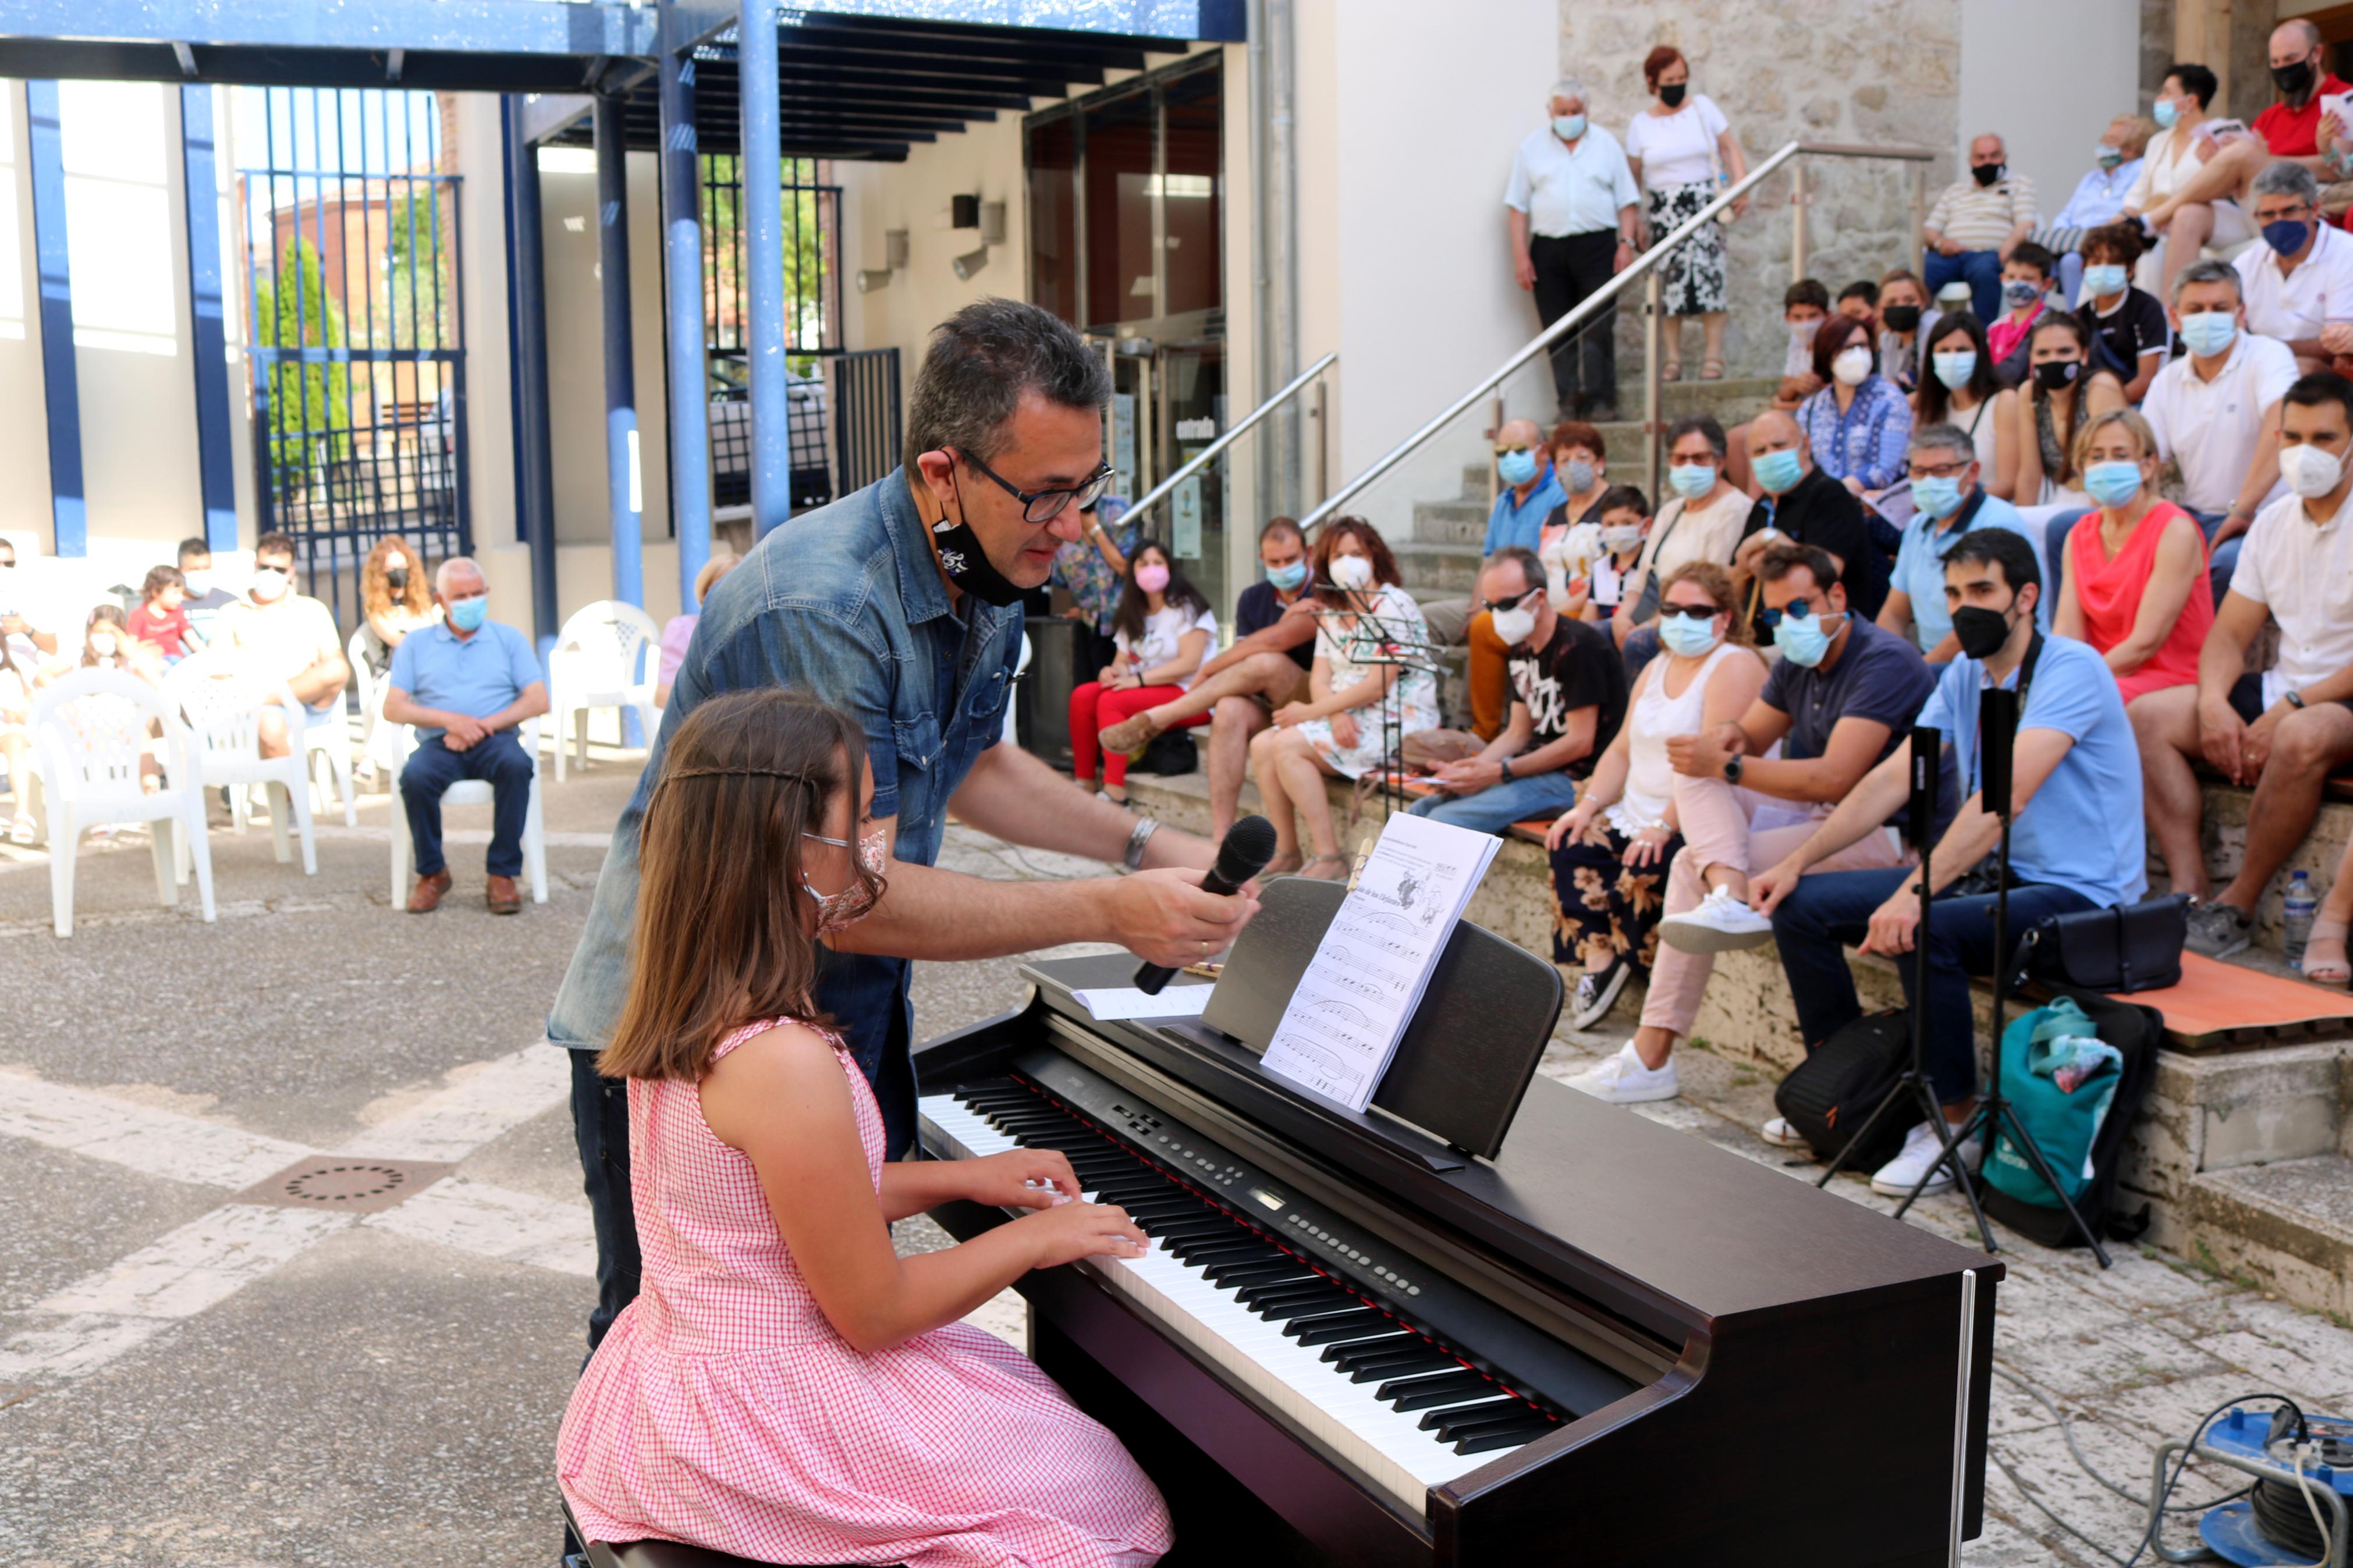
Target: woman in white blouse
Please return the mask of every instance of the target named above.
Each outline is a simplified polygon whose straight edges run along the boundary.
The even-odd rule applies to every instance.
[[[1746,177],[1746,159],[1724,113],[1704,95],[1689,92],[1689,63],[1674,47],[1662,45],[1650,51],[1643,72],[1655,101],[1630,125],[1623,146],[1636,181],[1646,189],[1652,243],[1699,213],[1727,184]],[[1672,382],[1681,378],[1681,318],[1697,315],[1703,322],[1705,348],[1699,378],[1712,381],[1724,375],[1727,280],[1725,242],[1720,228],[1711,223],[1681,246],[1660,268],[1666,315],[1678,321],[1665,331],[1662,379]],[[1742,216],[1749,205],[1745,195],[1732,203],[1729,216]]]
[[[1137,548],[1131,557],[1127,582],[1113,617],[1114,658],[1094,680],[1079,685],[1070,699],[1069,725],[1075,780],[1083,787],[1093,787],[1101,731],[1140,712],[1183,696],[1216,641],[1217,622],[1205,596],[1177,572],[1165,546],[1152,541]],[[1126,753],[1103,754],[1103,792],[1107,798],[1125,803]],[[1188,727],[1208,721],[1208,713],[1177,721],[1173,727]]]

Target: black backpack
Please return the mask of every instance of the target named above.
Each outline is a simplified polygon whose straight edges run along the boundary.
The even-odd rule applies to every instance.
[[[1909,1016],[1904,1009],[1864,1015],[1838,1030],[1784,1079],[1774,1093],[1778,1110],[1825,1162],[1846,1154],[1845,1168],[1868,1173],[1895,1157],[1918,1113],[1900,1108],[1878,1119],[1867,1143],[1849,1148],[1855,1136],[1895,1087],[1911,1058]]]
[[[1171,730],[1155,736],[1135,762],[1131,763],[1129,771],[1164,776],[1182,775],[1195,772],[1198,766],[1198,750],[1193,738],[1182,730]]]
[[[2052,998],[2066,996],[2083,1009],[2102,1041],[2116,1048],[2122,1057],[2118,1084],[2109,1109],[2091,1148],[2093,1179],[2074,1201],[2078,1211],[2095,1234],[2123,1242],[2137,1239],[2150,1225],[2150,1208],[2145,1201],[2129,1215],[2117,1213],[2116,1184],[2123,1144],[2151,1085],[2165,1026],[2158,1009],[2121,1001],[2104,994],[2064,985],[2051,986]],[[2084,1245],[2063,1207],[2030,1204],[1983,1182],[1978,1192],[1988,1216],[2030,1240],[2052,1248]]]

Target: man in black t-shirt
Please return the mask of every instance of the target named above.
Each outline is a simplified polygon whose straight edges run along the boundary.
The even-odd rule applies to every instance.
[[[1597,625],[1559,616],[1549,605],[1545,570],[1534,551],[1508,545],[1487,558],[1478,579],[1474,609],[1485,609],[1506,648],[1506,676],[1511,687],[1510,716],[1502,732],[1476,756],[1444,764],[1436,773],[1444,793],[1418,800],[1413,813],[1479,831],[1499,833],[1517,822],[1554,818],[1576,801],[1578,782],[1612,742],[1625,716],[1629,692],[1624,663],[1609,634]]]
[[[1838,567],[1849,606],[1866,618],[1875,617],[1888,593],[1890,560],[1873,542],[1862,500],[1813,463],[1806,437],[1789,415],[1773,410],[1757,418],[1750,426],[1750,468],[1766,493],[1754,504],[1735,557],[1735,567],[1753,570],[1753,563],[1767,548],[1778,543],[1811,544],[1826,552]]]

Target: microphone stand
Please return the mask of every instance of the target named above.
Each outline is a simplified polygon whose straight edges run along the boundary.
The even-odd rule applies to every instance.
[[[1438,676],[1441,669],[1433,658],[1438,647],[1423,633],[1414,637],[1404,621],[1372,614],[1370,599],[1361,591],[1321,583],[1314,587],[1330,587],[1346,596],[1358,621],[1350,637],[1361,637],[1367,624],[1377,629],[1375,657],[1349,661],[1368,668],[1398,668],[1401,675],[1389,684],[1380,699],[1382,756],[1377,770],[1382,780],[1379,795],[1385,816],[1404,811],[1407,802],[1402,775],[1402,681],[1406,675],[1418,670]]]

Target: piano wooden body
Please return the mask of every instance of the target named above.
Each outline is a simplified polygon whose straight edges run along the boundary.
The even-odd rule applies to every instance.
[[[1801,1564],[1808,1568],[1926,1568],[1979,1531],[1998,1262],[1538,1076],[1493,1159],[1476,1158],[1381,1114],[1356,1116],[1268,1078],[1252,1052],[1199,1022],[1096,1023],[1072,989],[1128,984],[1134,959],[1093,956],[1025,966],[1033,995],[1019,1010],[923,1046],[915,1056],[927,1154],[967,1158],[1031,1141],[1073,1151],[1084,1185],[1129,1205],[1155,1243],[1141,1262],[1096,1259],[1026,1277],[1034,1353],[1082,1405],[1122,1435],[1168,1494],[1186,1553],[1208,1544],[1236,1563],[1282,1559],[1349,1564]],[[1006,1212],[957,1203],[934,1216],[961,1238],[1006,1221]],[[1438,1026],[1480,1030],[1476,1008]]]

